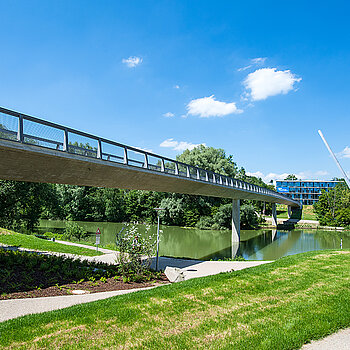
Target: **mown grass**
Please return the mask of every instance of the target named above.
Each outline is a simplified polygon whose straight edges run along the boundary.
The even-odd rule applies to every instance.
[[[93,256],[99,255],[103,254],[92,249],[91,249],[74,246],[71,246],[38,238],[33,235],[29,235],[17,233],[12,231],[0,228],[0,243],[10,246],[18,246],[22,248],[44,251],[56,252],[61,253],[67,253],[80,255]]]
[[[291,218],[293,219],[312,220],[316,221],[318,220],[316,214],[313,209],[313,205],[304,205],[303,207],[302,214],[296,210],[293,213]],[[288,215],[287,206],[283,205],[279,205],[277,211],[277,217],[283,219],[287,219]]]
[[[350,325],[350,250],[334,251],[328,250],[301,254],[283,258],[273,263],[249,269],[199,279],[195,279],[150,290],[117,297],[47,313],[27,316],[5,322],[0,324],[1,346],[13,349],[42,349],[49,348],[72,349],[130,349],[191,349],[195,348],[216,349],[296,349],[312,339],[317,339]]]

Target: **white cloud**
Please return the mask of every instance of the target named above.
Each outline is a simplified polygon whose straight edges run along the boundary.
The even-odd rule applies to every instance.
[[[350,158],[350,147],[346,146],[344,149],[344,150],[339,153],[338,154],[339,157],[342,158]]]
[[[175,114],[170,112],[168,112],[162,115],[165,117],[170,118],[175,116]]]
[[[178,85],[174,85],[175,90],[176,89],[180,89],[180,86]]]
[[[252,64],[261,65],[263,65],[265,62],[267,58],[268,57],[260,57],[252,59],[251,60]]]
[[[298,78],[288,70],[283,71],[279,71],[275,68],[263,68],[255,71],[249,74],[243,83],[246,89],[250,91],[250,96],[253,101],[266,99],[268,97],[280,94],[286,94],[293,89],[295,83],[301,81],[301,78]]]
[[[255,65],[263,65],[265,62],[267,58],[268,57],[260,57],[252,59],[250,61],[251,64],[247,66],[237,69],[239,71],[244,71],[254,66]]]
[[[143,59],[140,57],[134,56],[130,56],[130,57],[126,59],[122,59],[122,63],[126,64],[128,68],[133,68],[142,63]]]
[[[173,150],[178,151],[183,151],[187,149],[191,150],[201,145],[207,146],[206,145],[205,143],[199,144],[195,144],[184,141],[177,141],[172,138],[171,138],[164,141],[160,144],[160,147],[172,148]]]
[[[245,173],[249,176],[254,176],[262,179],[265,183],[269,183],[272,180],[285,180],[285,178],[290,174],[288,173],[279,173],[281,174],[271,172],[271,173],[266,174],[266,175],[259,171],[256,172],[247,172]],[[327,171],[323,170],[318,170],[320,171],[313,172],[309,171],[301,172],[294,174],[297,178],[298,179],[304,180],[309,179],[319,179],[330,174]]]
[[[235,113],[235,114],[244,112],[237,108],[234,102],[229,103],[218,101],[214,98],[214,95],[202,98],[195,99],[189,102],[187,106],[188,114],[191,115],[195,115],[203,118],[212,117],[219,117]]]

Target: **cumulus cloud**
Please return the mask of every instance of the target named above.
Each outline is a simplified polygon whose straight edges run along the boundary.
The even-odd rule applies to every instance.
[[[165,117],[170,118],[175,116],[175,114],[170,112],[168,112],[162,115]]]
[[[338,154],[339,157],[342,158],[350,158],[350,147],[346,146],[344,149],[344,150],[339,153]]]
[[[235,102],[228,103],[216,100],[213,94],[212,96],[195,99],[189,102],[187,106],[188,114],[198,116],[202,118],[215,117],[219,117],[235,113],[236,114],[241,113],[244,111],[237,108]]]
[[[134,56],[130,56],[130,57],[126,59],[122,59],[122,63],[126,64],[127,67],[132,68],[133,68],[142,63],[143,59],[140,57]]]
[[[262,100],[266,99],[268,97],[280,94],[286,94],[290,91],[294,89],[294,84],[302,79],[297,77],[289,71],[291,70],[279,71],[275,68],[261,68],[249,74],[243,83],[250,97],[253,101]]]
[[[176,89],[180,89],[180,86],[178,85],[174,85],[175,90]]]
[[[172,138],[165,140],[160,144],[160,147],[171,148],[176,151],[183,151],[187,149],[191,150],[201,145],[206,145],[205,143],[199,144],[194,144],[189,142],[183,141],[177,141]]]

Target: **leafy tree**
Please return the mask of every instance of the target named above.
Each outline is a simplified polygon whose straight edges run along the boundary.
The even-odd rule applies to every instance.
[[[242,205],[240,209],[240,224],[242,228],[250,229],[258,227],[259,219],[253,206],[251,205]]]
[[[35,183],[15,181],[0,180],[0,225],[7,228],[20,227],[24,228],[26,230],[33,230],[38,223],[45,204],[49,199],[52,188],[50,185],[41,183]]]
[[[232,155],[226,156],[224,149],[216,149],[212,147],[208,147],[201,145],[191,150],[186,150],[180,155],[175,158],[181,162],[208,170],[224,175],[232,177],[244,177],[245,173],[243,168],[239,169],[234,161]]]
[[[335,188],[329,191],[322,190],[322,194],[319,198],[318,202],[314,204],[314,209],[316,213],[318,219],[321,225],[340,226],[346,226],[350,225],[350,219],[349,215],[350,205],[350,192],[345,183],[338,183]]]
[[[289,174],[285,179],[285,180],[289,180],[293,181],[294,180],[298,180],[296,176],[293,174]]]

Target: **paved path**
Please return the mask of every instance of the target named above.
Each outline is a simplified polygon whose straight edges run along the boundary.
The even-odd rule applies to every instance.
[[[350,328],[346,329],[345,329],[338,331],[338,332],[328,336],[325,338],[320,340],[314,341],[308,344],[306,344],[300,349],[303,350],[349,350],[350,348]]]
[[[156,287],[148,287],[144,288],[141,288],[117,291],[113,291],[79,295],[56,296],[52,297],[29,298],[5,300],[0,301],[0,322],[19,317],[24,315],[49,311],[65,308],[76,304],[80,304],[94,301],[104,299],[111,297],[130,293],[142,290],[152,289]]]
[[[235,271],[268,263],[272,261],[205,261],[197,260],[179,259],[163,257],[159,257],[159,268],[164,271],[167,266],[180,268],[184,273],[185,280],[212,275],[224,272]],[[155,268],[155,260],[153,260],[151,266],[153,268]]]

